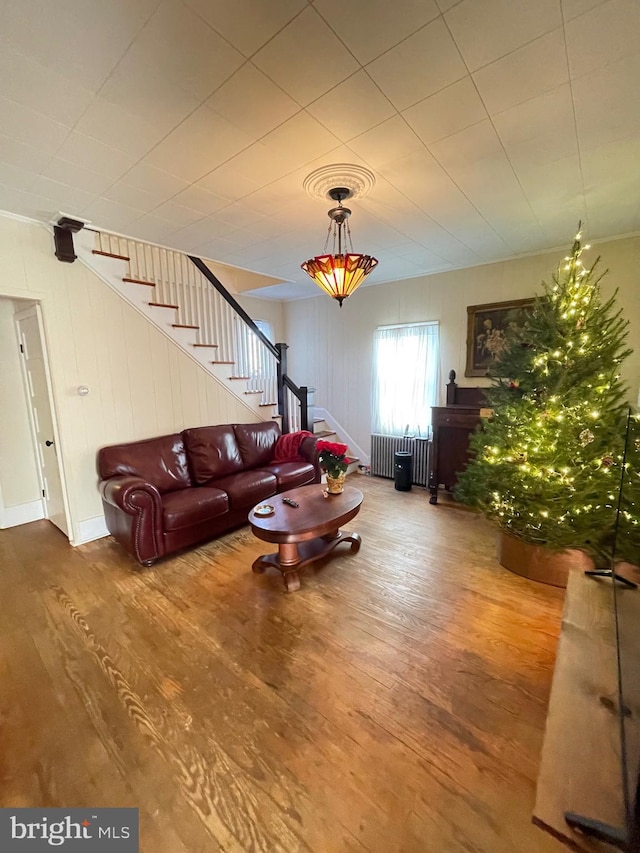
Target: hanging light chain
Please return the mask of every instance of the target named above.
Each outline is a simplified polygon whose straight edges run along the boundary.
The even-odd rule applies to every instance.
[[[333,237],[332,254],[342,255],[349,252],[354,253],[351,234],[348,218],[351,212],[348,208],[344,208],[340,199],[337,207],[328,212],[331,219],[322,253],[326,254],[328,245],[331,237]]]
[[[353,247],[350,228],[348,220],[345,220],[345,254],[348,250],[353,254]]]
[[[333,230],[333,251],[335,254],[335,224],[333,220],[330,220],[330,222],[327,233],[323,249],[323,254],[327,254],[327,249]]]

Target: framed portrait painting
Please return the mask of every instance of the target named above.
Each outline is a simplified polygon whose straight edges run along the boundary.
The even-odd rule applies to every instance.
[[[467,330],[467,356],[465,376],[470,377],[485,376],[491,363],[498,357],[504,346],[506,330],[522,323],[523,313],[534,304],[534,298],[529,298],[504,302],[471,306],[467,308],[468,319]]]

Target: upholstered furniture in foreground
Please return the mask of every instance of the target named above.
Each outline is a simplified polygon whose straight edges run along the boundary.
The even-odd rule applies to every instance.
[[[106,523],[110,534],[144,565],[151,565],[158,559],[183,548],[214,537],[247,521],[247,513],[255,504],[280,492],[320,481],[321,474],[315,449],[316,439],[310,435],[301,436],[294,459],[281,460],[283,446],[290,447],[291,441],[285,441],[276,422],[211,426],[187,429],[180,433],[102,448],[98,453],[97,464]]]

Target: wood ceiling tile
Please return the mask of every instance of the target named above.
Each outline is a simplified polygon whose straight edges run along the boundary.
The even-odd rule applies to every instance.
[[[290,118],[300,110],[300,106],[260,70],[250,63],[246,63],[209,98],[206,103],[209,108],[235,126],[249,134],[255,139],[260,138]]]
[[[487,118],[487,112],[471,78],[467,76],[404,111],[403,115],[421,140],[428,144],[439,140]]]
[[[306,106],[358,70],[359,65],[334,33],[312,7],[308,7],[282,30],[253,57],[253,63],[302,106]]]
[[[562,25],[559,3],[555,0],[464,0],[445,13],[445,19],[470,71],[474,71],[494,61],[549,31],[556,29]]]
[[[339,139],[345,142],[363,133],[394,115],[396,110],[365,71],[361,70],[309,105],[306,110],[319,121]]]
[[[563,29],[557,29],[540,37],[500,59],[484,67],[473,74],[473,78],[488,112],[493,115],[556,88],[569,79],[564,40]]]
[[[398,110],[403,110],[465,76],[467,71],[457,48],[444,22],[439,18],[426,26],[366,66],[367,71],[385,94]]]
[[[350,0],[349,4],[341,0],[316,0],[314,5],[319,12],[332,26],[359,62],[364,65],[394,46],[440,15],[439,10],[434,0],[403,0],[401,7],[386,0]]]

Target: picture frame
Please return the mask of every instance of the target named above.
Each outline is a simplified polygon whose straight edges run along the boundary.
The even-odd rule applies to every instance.
[[[500,349],[500,343],[504,338],[504,333],[509,326],[521,322],[522,312],[533,306],[534,302],[534,297],[523,299],[477,305],[467,307],[467,356],[465,372],[465,377],[473,377],[486,376],[490,365],[495,358]]]

